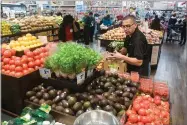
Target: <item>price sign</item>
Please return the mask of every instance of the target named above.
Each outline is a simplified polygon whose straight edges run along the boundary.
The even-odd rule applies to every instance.
[[[48,43],[47,36],[38,36],[38,38],[39,38],[41,42],[46,43]]]
[[[87,76],[90,77],[93,75],[93,69],[91,69],[87,71]]]
[[[41,77],[46,79],[51,78],[51,73],[50,69],[42,68],[40,68],[39,71]]]
[[[85,72],[83,72],[79,73],[76,77],[77,77],[77,84],[79,85],[83,84],[83,83],[85,80]]]

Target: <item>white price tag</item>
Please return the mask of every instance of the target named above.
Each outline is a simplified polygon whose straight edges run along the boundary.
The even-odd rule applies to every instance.
[[[51,73],[50,69],[42,68],[40,68],[39,71],[41,77],[46,79],[51,78]]]
[[[82,73],[77,74],[76,78],[77,76],[77,84],[80,85],[85,81],[85,72],[80,72]]]
[[[47,36],[38,36],[38,38],[39,38],[41,42],[46,43],[48,43]]]
[[[87,76],[90,77],[93,75],[93,69],[91,69],[87,71]]]

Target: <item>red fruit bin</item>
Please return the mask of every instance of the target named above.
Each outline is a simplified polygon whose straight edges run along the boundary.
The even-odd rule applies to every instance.
[[[156,95],[160,96],[162,100],[169,100],[169,87],[167,82],[163,81],[159,81],[155,80],[154,83],[153,95],[156,96]]]
[[[3,109],[16,114],[20,115],[21,112],[24,107],[24,102],[25,96],[27,91],[30,90],[34,87],[40,84],[41,84],[41,80],[38,69],[35,71],[19,78],[14,77],[2,74],[1,76],[2,80],[2,107]]]

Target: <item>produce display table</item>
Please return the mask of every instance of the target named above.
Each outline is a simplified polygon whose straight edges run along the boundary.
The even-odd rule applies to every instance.
[[[41,83],[40,76],[38,70],[20,78],[17,78],[9,76],[2,74],[2,108],[11,112],[19,115],[24,107],[24,101],[26,92],[37,85]]]

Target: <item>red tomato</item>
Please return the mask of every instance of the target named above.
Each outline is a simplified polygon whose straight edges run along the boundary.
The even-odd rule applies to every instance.
[[[22,57],[21,60],[22,63],[27,63],[28,62],[28,58],[26,57]]]
[[[13,57],[16,53],[16,50],[12,49],[11,48],[11,53]]]
[[[4,64],[9,64],[10,60],[10,58],[4,58],[3,60]]]
[[[49,54],[47,51],[45,54],[45,56],[46,58]]]
[[[142,116],[138,115],[138,122],[141,122],[142,120]]]
[[[169,113],[165,111],[161,111],[160,116],[161,114],[162,118],[167,118],[169,115]]]
[[[43,58],[46,56],[45,53],[40,53],[40,57]]]
[[[155,99],[158,100],[156,99],[161,100],[160,96],[155,96],[154,99]]]
[[[28,61],[30,62],[34,61],[34,59],[30,57],[28,57]]]
[[[129,116],[133,114],[135,114],[137,113],[131,110],[127,110],[126,114],[128,115],[126,116]]]
[[[138,122],[137,125],[144,125],[144,123],[142,122]]]
[[[39,59],[41,60],[41,63],[44,63],[44,58]]]
[[[11,71],[9,74],[11,74],[9,75],[14,77],[15,75],[15,71]]]
[[[147,117],[145,116],[142,117],[142,121],[144,124],[148,123]]]
[[[15,63],[15,61],[14,60],[10,60],[9,63],[10,65],[14,65]]]
[[[42,52],[46,52],[46,51],[45,47],[41,47],[40,49]]]
[[[39,47],[38,49],[35,49],[40,53],[38,54],[42,53],[42,51]]]
[[[9,70],[11,71],[15,71],[16,66],[14,65],[10,65]]]
[[[40,66],[41,65],[41,61],[39,60],[35,60],[35,64],[36,66]]]
[[[12,56],[11,59],[15,60],[16,56]]]
[[[34,56],[34,59],[40,59],[40,56]]]
[[[15,57],[15,60],[21,60],[21,57]]]
[[[15,65],[17,66],[21,66],[22,64],[21,60],[17,59],[16,61],[15,59]]]
[[[138,111],[141,107],[138,103],[137,104],[133,104],[135,105],[133,106],[136,111]]]
[[[15,68],[15,71],[18,72],[22,72],[23,70],[24,69],[20,66],[19,66]]]
[[[26,70],[28,69],[28,65],[26,64],[22,64],[23,69]]]
[[[41,63],[40,67],[44,67],[43,63],[42,65]]]
[[[23,73],[21,72],[16,72],[15,75],[15,77],[19,78],[23,76]]]
[[[23,70],[23,74],[25,75],[30,73],[30,71],[28,70]]]
[[[160,112],[159,110],[155,108],[154,111],[155,115],[159,116]]]
[[[140,110],[139,108],[138,114],[142,116],[145,116],[146,114],[146,110],[142,108]]]
[[[5,50],[5,53],[4,51],[3,55],[5,58],[10,58],[12,55],[10,50]]]
[[[31,50],[28,49],[24,50],[24,52],[25,56],[27,52],[31,52],[29,51]]]
[[[32,68],[28,68],[29,72],[33,72],[35,70]]]
[[[34,62],[29,62],[28,65],[29,68],[33,68],[35,66]]]
[[[37,48],[36,50],[33,51],[33,53],[35,56],[40,54],[40,50],[39,52]]]
[[[8,69],[9,71],[9,65],[5,65],[3,68],[7,71]]]
[[[33,57],[33,55],[34,57],[33,52],[29,51],[27,53],[26,51],[26,56],[31,57]]]
[[[161,100],[159,99],[154,99],[154,103],[157,105],[160,105],[161,104]]]
[[[36,66],[35,65],[35,70],[37,70],[41,67]]]
[[[1,57],[3,55],[6,49],[2,48],[1,49]]]
[[[7,75],[9,75],[10,71],[11,70],[6,70],[5,73]]]
[[[128,119],[131,123],[135,123],[138,122],[138,116],[134,114],[130,115]]]

